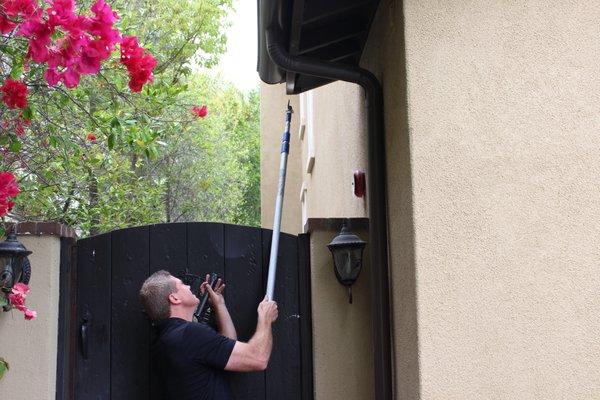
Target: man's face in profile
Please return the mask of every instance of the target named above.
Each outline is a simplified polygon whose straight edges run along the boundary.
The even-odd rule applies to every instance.
[[[199,304],[199,300],[194,294],[191,290],[189,285],[185,285],[180,279],[175,277],[170,278],[175,282],[176,290],[174,293],[179,300],[180,300],[182,305],[187,306],[196,306]]]

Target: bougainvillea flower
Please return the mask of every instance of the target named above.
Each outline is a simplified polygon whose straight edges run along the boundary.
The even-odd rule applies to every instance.
[[[192,107],[192,113],[196,116],[200,118],[203,118],[207,116],[207,107],[206,105],[198,106],[197,105]]]
[[[96,141],[97,139],[96,135],[92,133],[88,133],[86,138],[87,138],[88,141]]]
[[[17,121],[15,128],[15,132],[17,136],[22,136],[25,134],[25,130],[22,122],[21,121]]]
[[[6,15],[10,16],[13,20],[19,17],[27,18],[33,15],[37,8],[37,3],[33,0],[7,0],[3,2],[3,8],[6,14]]]
[[[145,83],[153,81],[153,74],[152,72],[157,63],[155,58],[151,54],[147,53],[139,45],[137,38],[132,36],[122,38],[121,45],[121,63],[127,67],[130,77],[129,87],[134,92],[139,92]]]
[[[48,56],[48,48],[51,43],[51,37],[55,32],[55,28],[42,20],[41,12],[36,12],[33,16],[21,24],[17,33],[18,36],[26,36],[29,40],[29,47],[27,57],[38,63],[45,62]]]
[[[49,36],[44,38],[36,39],[30,39],[29,44],[29,51],[28,49],[27,57],[38,63],[46,62],[49,54],[49,50],[48,48],[51,41]]]
[[[29,291],[29,286],[21,282],[17,282],[11,289],[11,293],[7,297],[11,304],[16,308],[20,310],[24,309],[25,300]]]
[[[46,10],[41,9],[35,0],[0,0],[0,32],[7,33],[17,28],[17,35],[25,37],[29,43],[25,62],[34,61],[40,64],[47,63],[47,69],[44,74],[47,83],[53,87],[62,81],[68,89],[78,86],[82,74],[96,74],[100,71],[102,62],[108,59],[118,43],[122,42],[121,49],[121,61],[126,67],[130,77],[129,87],[135,92],[139,92],[145,83],[153,81],[153,70],[156,65],[156,60],[140,46],[136,37],[121,38],[121,33],[113,25],[120,17],[105,0],[96,0],[90,8],[93,15],[77,14],[75,0],[45,0],[48,5]],[[12,100],[13,108],[17,108],[17,103]],[[10,102],[7,97],[6,104]]]
[[[37,317],[37,312],[33,310],[27,308],[24,312],[24,318],[27,320],[31,320]]]
[[[20,294],[24,297],[26,297],[27,293],[31,290],[27,284],[21,282],[17,282],[19,283],[14,284],[11,290],[11,292],[16,294]]]
[[[68,30],[69,27],[77,20],[77,16],[75,13],[75,4],[74,0],[54,0],[50,2],[50,6],[47,10],[48,17],[48,21],[51,26],[60,26]]]
[[[5,34],[7,34],[13,31],[13,30],[17,25],[17,24],[11,21],[8,17],[1,15],[0,18],[0,33]]]
[[[73,67],[69,67],[62,75],[62,78],[65,85],[69,89],[77,87],[80,81],[80,74],[77,70],[77,66],[71,66]]]
[[[11,305],[15,308],[24,313],[25,320],[30,320],[35,318],[37,316],[37,312],[29,309],[25,306],[25,302],[27,294],[30,291],[29,286],[21,282],[15,284],[11,290],[11,293],[7,297]]]
[[[8,199],[14,197],[18,195],[20,191],[13,174],[9,172],[0,172],[0,204],[8,205]],[[0,212],[0,217],[3,216]]]
[[[37,8],[37,5],[34,0],[7,0],[3,1],[0,1],[0,6],[2,15],[0,17],[0,32],[3,34],[7,34],[11,32],[15,29],[19,22],[30,18],[35,12]]]
[[[140,68],[130,73],[130,80],[128,85],[133,92],[140,92],[142,88],[145,83],[153,81],[153,75],[151,69],[146,69]]]
[[[110,51],[107,51],[106,43],[100,40],[93,40],[86,47],[82,49],[79,65],[79,70],[84,74],[95,74],[100,71],[101,63],[102,61],[110,56]]]
[[[53,68],[49,68],[45,71],[44,76],[48,85],[53,86],[54,86],[59,83],[61,79],[61,75]]]
[[[11,304],[12,305],[16,308],[20,310],[24,308],[25,300],[25,296],[22,295],[17,293],[10,293],[7,297],[7,298]]]
[[[27,86],[21,82],[10,79],[7,79],[0,89],[3,93],[3,101],[8,107],[13,109],[17,108],[21,109],[27,107],[27,92],[28,94]]]
[[[98,27],[102,26],[111,25],[119,19],[118,14],[112,10],[111,6],[103,0],[98,0],[92,5],[91,10],[95,15],[95,22],[99,22]],[[92,27],[91,33],[98,35],[101,33],[96,30],[95,32]]]

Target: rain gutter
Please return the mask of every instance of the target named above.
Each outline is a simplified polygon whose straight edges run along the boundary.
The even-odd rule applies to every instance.
[[[314,76],[326,79],[346,81],[360,85],[365,90],[365,102],[367,118],[368,150],[368,160],[369,176],[368,181],[370,266],[372,301],[374,353],[374,376],[375,400],[392,400],[392,365],[388,252],[388,229],[385,147],[383,116],[383,93],[381,85],[377,78],[368,70],[361,68],[337,63],[325,62],[300,56],[293,56],[288,53],[281,28],[274,23],[266,31],[267,50],[271,59],[277,66],[286,71]]]

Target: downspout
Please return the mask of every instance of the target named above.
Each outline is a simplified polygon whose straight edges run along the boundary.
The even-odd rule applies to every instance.
[[[267,50],[272,61],[284,70],[334,80],[340,80],[357,84],[364,88],[366,100],[368,145],[368,158],[369,176],[368,181],[369,213],[370,270],[372,285],[372,300],[374,347],[374,378],[375,400],[392,400],[392,362],[390,322],[390,304],[388,266],[388,249],[385,146],[383,116],[383,95],[382,88],[377,78],[368,70],[356,67],[310,59],[299,56],[291,56],[282,42],[280,28],[271,26],[266,30]]]

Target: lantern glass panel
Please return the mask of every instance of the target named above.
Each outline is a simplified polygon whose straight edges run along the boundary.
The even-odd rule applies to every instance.
[[[362,252],[362,248],[354,248],[352,249],[336,249],[334,252],[334,260],[336,271],[341,282],[346,285],[352,284],[357,279],[361,269],[362,264],[362,260],[361,256]]]
[[[0,288],[7,290],[11,289],[19,280],[22,272],[22,268],[24,257],[20,256],[10,255],[5,256],[0,256]]]

